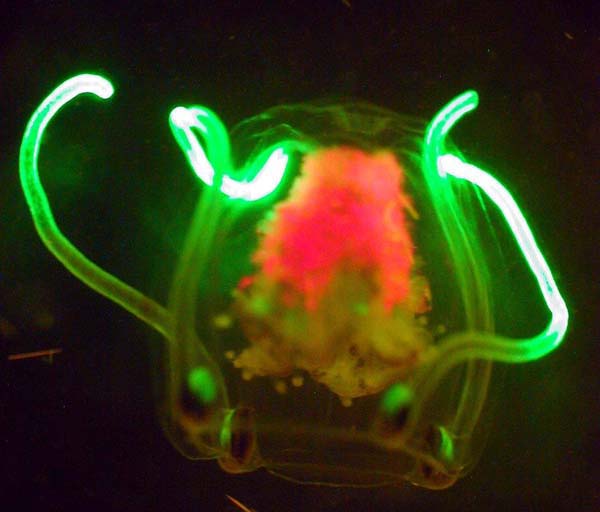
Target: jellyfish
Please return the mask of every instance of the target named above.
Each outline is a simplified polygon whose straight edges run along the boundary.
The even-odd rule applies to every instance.
[[[100,76],[83,73],[64,82],[42,102],[27,125],[20,152],[20,175],[25,197],[41,240],[72,274],[99,293],[126,309],[160,334],[163,342],[158,410],[166,434],[175,447],[189,459],[216,459],[223,470],[239,474],[263,468],[290,481],[328,485],[364,487],[410,483],[432,489],[448,488],[473,467],[482,447],[482,417],[485,411],[493,363],[523,363],[539,359],[557,348],[566,334],[569,314],[549,267],[518,205],[505,187],[489,173],[467,161],[447,136],[455,124],[478,105],[478,94],[468,90],[444,106],[428,125],[368,104],[306,104],[277,107],[244,122],[229,134],[217,114],[202,106],[177,106],[169,116],[170,128],[186,162],[198,178],[198,198],[174,272],[167,304],[163,306],[92,262],[63,235],[57,225],[39,177],[37,161],[45,129],[57,112],[83,93],[107,100],[114,92],[111,82]],[[550,314],[546,326],[532,336],[510,336],[510,325],[500,324],[495,305],[506,274],[492,267],[503,263],[508,245],[512,245]]]

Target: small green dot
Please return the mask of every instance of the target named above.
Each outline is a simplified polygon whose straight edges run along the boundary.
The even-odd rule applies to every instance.
[[[369,311],[369,307],[368,303],[364,302],[359,302],[354,304],[354,308],[353,308],[355,313],[360,316],[367,316],[367,315]]]
[[[192,394],[204,404],[211,404],[216,398],[217,391],[215,382],[210,372],[205,367],[198,367],[189,372],[188,378],[188,387]]]
[[[390,387],[385,393],[381,405],[382,410],[388,415],[391,416],[397,413],[402,408],[408,405],[412,401],[413,395],[412,391],[408,386],[398,383]]]
[[[259,317],[263,317],[268,315],[271,311],[271,306],[270,302],[266,299],[261,297],[255,297],[251,303],[251,308],[253,313]]]

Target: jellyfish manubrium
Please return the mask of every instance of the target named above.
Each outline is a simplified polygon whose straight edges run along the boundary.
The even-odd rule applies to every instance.
[[[485,407],[493,362],[518,363],[536,360],[554,350],[565,336],[569,313],[545,260],[517,204],[503,185],[488,173],[466,161],[447,138],[450,130],[478,101],[476,93],[469,90],[446,105],[422,131],[416,121],[366,104],[281,106],[244,122],[230,136],[216,114],[201,106],[176,107],[169,116],[171,131],[198,179],[198,199],[173,277],[167,306],[160,305],[88,260],[59,230],[39,178],[37,160],[45,128],[61,108],[84,92],[107,100],[114,92],[109,80],[89,73],[66,80],[42,102],[27,125],[20,153],[20,176],[37,231],[48,248],[74,275],[154,328],[163,337],[159,409],[166,435],[183,455],[193,459],[217,459],[224,470],[237,474],[261,468],[295,481],[328,485],[373,486],[408,482],[434,489],[447,488],[472,467],[481,450]],[[511,276],[505,269],[492,266],[519,257],[551,316],[545,328],[532,337],[509,337],[510,327],[496,305]]]

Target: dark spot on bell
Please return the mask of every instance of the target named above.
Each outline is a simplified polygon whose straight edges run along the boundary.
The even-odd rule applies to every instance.
[[[410,411],[408,407],[402,407],[392,414],[387,414],[382,418],[381,429],[381,435],[393,437],[401,434],[407,422]]]
[[[254,411],[251,407],[241,406],[236,409],[232,422],[230,444],[230,454],[232,458],[242,466],[249,462],[254,452],[256,441],[256,437],[254,427]]]
[[[435,455],[439,452],[442,440],[441,434],[439,428],[435,426],[430,424],[427,428],[424,435],[424,441],[428,450]]]
[[[391,423],[396,430],[402,430],[406,424],[409,414],[409,407],[402,407],[395,413],[389,418]]]
[[[416,483],[430,489],[442,490],[448,488],[454,484],[458,477],[458,473],[449,473],[443,470],[441,470],[426,462],[421,461],[418,466],[418,473],[420,477],[415,483]]]
[[[427,463],[422,463],[421,466],[421,472],[424,478],[428,480],[431,479],[435,472],[434,468],[429,464]]]
[[[213,408],[208,404],[201,400],[197,395],[192,392],[186,384],[183,384],[179,401],[180,407],[183,413],[190,418],[198,422],[205,421],[209,416]]]

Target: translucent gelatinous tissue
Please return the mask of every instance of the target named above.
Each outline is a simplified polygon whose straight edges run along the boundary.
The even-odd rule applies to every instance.
[[[491,175],[466,161],[445,139],[454,124],[477,105],[477,94],[469,90],[442,109],[423,132],[418,122],[369,105],[300,105],[276,108],[238,125],[231,138],[216,114],[204,107],[176,107],[169,116],[171,130],[198,180],[198,200],[173,278],[167,306],[161,306],[91,262],[63,236],[57,226],[38,176],[37,159],[45,128],[52,117],[73,98],[87,92],[105,99],[114,94],[110,82],[96,75],[79,75],[61,84],[36,110],[26,129],[21,149],[20,168],[22,184],[37,229],[46,246],[74,275],[154,328],[165,339],[159,410],[168,438],[189,458],[215,458],[227,472],[247,472],[263,467],[292,480],[333,485],[370,486],[408,482],[432,488],[449,487],[472,466],[481,448],[481,423],[493,362],[518,363],[536,360],[558,347],[565,334],[569,314],[550,271],[519,208],[507,190]],[[516,245],[551,315],[546,327],[530,338],[503,337],[511,326],[499,324],[494,306],[507,274],[492,268],[505,254],[498,239]],[[501,232],[512,234],[510,239],[495,236]]]

